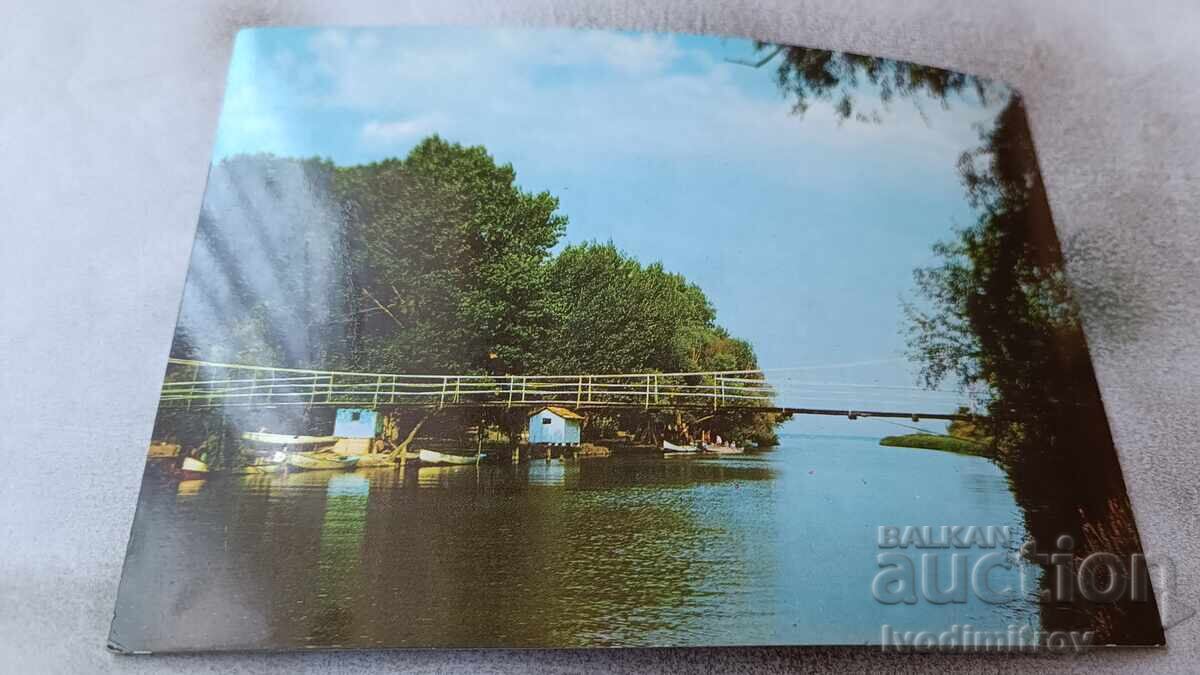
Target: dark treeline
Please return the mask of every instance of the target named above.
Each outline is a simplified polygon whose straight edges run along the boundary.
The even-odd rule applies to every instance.
[[[940,264],[914,271],[918,289],[930,308],[907,306],[910,356],[923,365],[922,379],[931,389],[946,379],[991,393],[987,418],[978,420],[979,436],[994,443],[991,453],[1006,470],[1040,552],[1056,552],[1060,535],[1073,540],[1076,564],[1092,552],[1113,553],[1125,557],[1142,551],[1078,313],[1065,278],[1063,258],[1038,165],[1023,103],[1017,93],[978,77],[894,60],[796,47],[758,44],[761,59],[749,65],[773,67],[779,88],[793,100],[795,113],[801,114],[815,101],[829,102],[843,120],[886,124],[886,110],[896,97],[948,106],[954,98],[967,96],[1003,103],[991,128],[981,131],[981,146],[963,152],[958,167],[967,198],[979,213],[977,221],[934,247]],[[1098,642],[1162,643],[1163,633],[1154,599],[1144,602],[1093,603],[1075,593],[1073,601],[1042,601],[1042,624],[1049,629],[1096,629]],[[1043,579],[1049,591],[1054,577],[1049,568]]]
[[[568,225],[551,194],[523,192],[510,165],[497,165],[483,147],[464,147],[433,136],[419,143],[406,157],[344,168],[319,159],[300,160],[259,155],[228,158],[212,167],[173,351],[175,358],[362,372],[490,375],[683,372],[757,369],[753,348],[716,324],[716,311],[702,290],[682,276],[632,258],[610,243],[574,244],[554,253]],[[777,416],[747,413],[704,418],[703,428],[742,442],[774,444]],[[596,418],[594,432],[656,430],[689,420],[664,413],[658,420],[631,414]],[[520,421],[492,413],[493,421],[515,429]]]

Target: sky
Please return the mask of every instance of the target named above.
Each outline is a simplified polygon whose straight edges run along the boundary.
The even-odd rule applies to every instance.
[[[397,29],[250,29],[238,33],[213,160],[241,153],[328,158],[343,166],[402,156],[430,133],[458,143],[485,146],[499,163],[512,163],[521,189],[555,194],[569,222],[564,242],[610,241],[646,264],[657,260],[700,286],[716,307],[718,323],[753,344],[762,368],[795,368],[768,375],[792,388],[788,404],[816,406],[821,400],[859,409],[920,403],[927,412],[953,409],[956,396],[915,392],[917,366],[904,359],[902,299],[915,300],[913,269],[936,263],[930,247],[976,219],[964,196],[955,166],[961,152],[979,145],[978,125],[994,120],[999,100],[987,106],[970,97],[955,99],[945,108],[935,101],[895,101],[884,110],[880,125],[838,120],[828,104],[816,104],[799,116],[776,86],[772,66],[756,69],[729,62],[754,56],[749,40],[626,32],[412,27]],[[831,419],[817,419],[806,430],[843,429]],[[864,86],[855,99],[876,108],[874,92]],[[850,425],[867,433],[882,422]],[[827,387],[828,383],[893,387]]]

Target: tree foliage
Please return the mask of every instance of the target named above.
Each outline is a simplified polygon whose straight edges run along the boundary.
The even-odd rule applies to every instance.
[[[317,159],[300,160],[258,155],[227,158],[212,168],[199,219],[191,264],[172,352],[175,356],[224,362],[238,360],[289,367],[309,367],[334,360],[348,349],[341,299],[345,285],[339,277],[347,262],[340,211],[332,192],[335,169],[331,163]]]
[[[554,255],[567,224],[553,195],[521,190],[511,165],[498,165],[483,147],[464,147],[432,135],[403,157],[366,165],[337,168],[329,162],[260,156],[228,158],[214,168],[200,226],[197,249],[173,353],[186,358],[290,367],[424,374],[608,374],[756,369],[753,349],[717,325],[715,310],[700,288],[656,262],[644,264],[607,243],[570,245]],[[775,418],[747,413],[707,423],[733,438],[772,442]],[[618,420],[627,429],[644,424],[646,415]]]
[[[380,372],[485,372],[496,359],[512,372],[523,372],[534,364],[534,351],[552,322],[545,298],[547,271],[545,262],[565,228],[566,218],[556,213],[558,202],[547,193],[529,194],[517,188],[512,166],[498,166],[482,147],[464,147],[433,136],[419,143],[406,158],[339,170],[336,189],[347,213],[347,236],[353,251],[353,281],[361,341],[351,365]]]
[[[792,100],[793,112],[803,115],[815,101],[829,102],[840,119],[854,119],[861,122],[883,122],[883,113],[895,98],[905,98],[919,107],[923,96],[944,107],[948,106],[953,96],[973,92],[982,100],[996,94],[996,87],[987,79],[948,70],[885,58],[794,46],[784,46],[756,41],[755,50],[764,56],[755,62],[738,62],[756,67],[773,64],[778,88]],[[867,99],[877,101],[878,106],[862,105],[863,85],[868,89]]]
[[[586,243],[566,247],[550,265],[551,306],[556,319],[542,359],[546,373],[686,373],[758,369],[757,360],[750,343],[733,337],[715,322],[716,312],[702,290],[679,274],[667,272],[659,262],[645,265],[619,251],[613,244]],[[704,429],[735,441],[769,445],[776,444],[775,426],[785,419],[779,415],[727,410],[720,416],[695,411],[665,416],[659,427],[672,426],[676,433]],[[639,414],[612,415],[618,425],[629,429],[639,424]],[[713,385],[712,376],[687,376],[680,383]],[[656,442],[659,426],[644,426],[647,441]]]
[[[557,319],[551,332],[543,362],[547,373],[614,373],[677,372],[686,366],[683,353],[689,340],[713,330],[715,313],[705,294],[681,275],[667,272],[660,263],[645,265],[619,251],[612,243],[567,246],[550,265],[551,306]]]

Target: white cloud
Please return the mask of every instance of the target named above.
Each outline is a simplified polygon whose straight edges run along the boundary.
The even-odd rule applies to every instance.
[[[665,70],[681,56],[681,52],[674,40],[667,36],[647,34],[633,35],[594,32],[583,34],[576,44],[584,43],[592,48],[592,53],[584,55],[597,57],[619,71],[632,75],[643,75],[659,73]]]
[[[865,155],[875,162],[886,158],[952,170],[958,152],[976,141],[969,124],[994,113],[958,106],[954,115],[942,115],[935,105],[927,105],[933,122],[927,123],[908,101],[897,101],[884,124],[839,123],[827,105],[814,105],[802,119],[790,113],[788,103],[763,86],[772,72],[725,63],[706,51],[684,49],[673,36],[592,31],[526,31],[453,29],[355,30],[331,29],[313,33],[301,46],[300,59],[275,59],[280,78],[294,87],[294,97],[312,110],[346,116],[346,123],[358,124],[357,137],[365,152],[396,146],[436,132],[450,140],[486,146],[493,151],[553,147],[556,153],[538,153],[540,161],[568,166],[622,156],[668,161],[785,162],[795,158]],[[246,113],[245,124],[269,128],[270,114]],[[820,169],[795,161],[790,170],[818,173]]]
[[[363,125],[360,137],[367,142],[385,145],[389,145],[427,135],[437,130],[434,120],[428,117],[403,120],[385,121],[372,120]]]

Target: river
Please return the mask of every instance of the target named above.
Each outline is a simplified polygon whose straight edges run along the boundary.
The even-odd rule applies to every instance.
[[[1038,625],[1037,603],[1025,596],[994,605],[970,595],[965,603],[882,604],[872,595],[880,525],[948,525],[1009,526],[1014,548],[1024,537],[1023,518],[1001,471],[985,459],[931,451],[880,447],[877,438],[783,434],[781,446],[765,452],[709,459],[622,457],[495,465],[298,473],[261,477],[217,477],[204,481],[167,480],[146,472],[113,625],[113,640],[127,649],[154,651],[377,646],[508,647],[645,645],[878,644],[883,624],[905,630],[944,630],[957,623],[1001,631],[1014,624]],[[990,586],[1017,585],[1015,570],[995,569]]]

